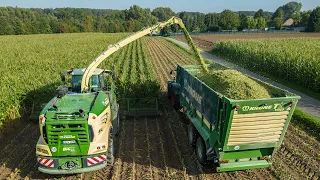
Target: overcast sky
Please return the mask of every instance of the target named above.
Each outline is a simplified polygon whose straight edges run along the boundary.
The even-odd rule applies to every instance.
[[[256,11],[261,8],[266,11],[273,12],[279,7],[291,1],[279,0],[196,0],[192,1],[178,0],[163,0],[159,1],[149,0],[106,0],[0,0],[0,6],[15,6],[27,8],[47,8],[68,7],[85,8],[108,9],[128,9],[131,5],[135,4],[145,8],[166,7],[170,7],[173,11],[178,12],[184,11],[199,12],[207,13],[210,12],[220,12],[226,9],[230,9],[235,11],[246,10],[252,10]],[[313,9],[318,6],[320,6],[320,0],[299,0],[303,5],[302,10],[306,10]]]

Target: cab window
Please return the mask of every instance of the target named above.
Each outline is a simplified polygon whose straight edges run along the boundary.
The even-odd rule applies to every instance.
[[[81,88],[81,85],[82,75],[73,75],[72,78],[72,92],[80,92]]]

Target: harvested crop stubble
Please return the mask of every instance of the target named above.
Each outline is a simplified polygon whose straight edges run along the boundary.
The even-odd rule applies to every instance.
[[[204,82],[210,87],[216,91],[224,95],[229,98],[237,100],[244,99],[254,99],[271,98],[271,96],[266,88],[261,85],[252,79],[241,73],[235,70],[231,70],[227,69],[229,70],[218,70],[210,71],[208,74],[204,74],[198,75],[198,79],[199,79]]]

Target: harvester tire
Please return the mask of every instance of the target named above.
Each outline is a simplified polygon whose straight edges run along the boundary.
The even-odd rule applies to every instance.
[[[196,153],[198,161],[202,164],[205,165],[206,163],[207,158],[206,153],[206,148],[205,143],[201,136],[200,135],[197,139],[196,144]]]
[[[196,142],[197,136],[197,131],[191,121],[188,126],[188,138],[189,144],[193,147],[194,147]]]
[[[114,164],[115,154],[115,137],[113,131],[113,129],[110,129],[109,134],[108,143],[107,158],[107,165],[112,165]]]
[[[171,91],[171,101],[172,105],[175,110],[179,110],[181,107],[180,106],[180,102],[179,95],[177,95],[175,94],[173,88]]]

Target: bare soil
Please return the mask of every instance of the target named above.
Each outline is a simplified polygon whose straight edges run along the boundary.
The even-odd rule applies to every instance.
[[[222,41],[230,40],[249,39],[260,39],[281,38],[289,38],[310,37],[320,37],[320,33],[259,33],[255,34],[204,34],[191,36],[196,45],[202,49],[208,51],[212,49],[215,42]],[[180,40],[186,42],[186,40],[184,36],[175,36],[174,38],[178,40]]]

